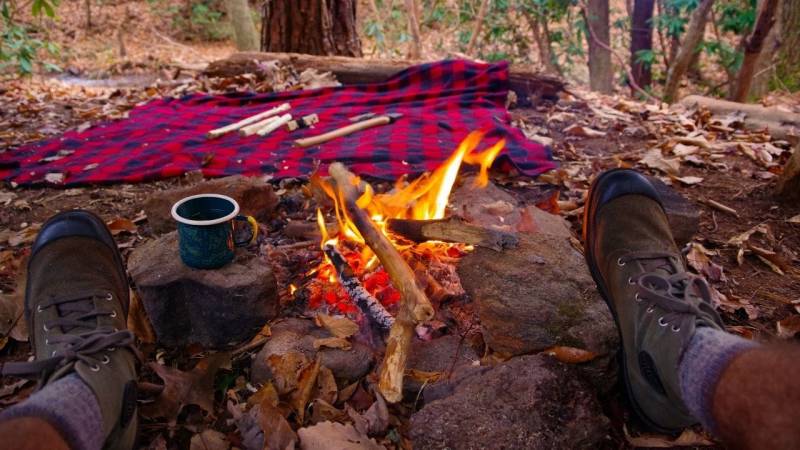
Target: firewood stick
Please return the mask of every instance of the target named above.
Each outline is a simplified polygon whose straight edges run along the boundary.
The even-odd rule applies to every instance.
[[[469,244],[492,249],[496,251],[516,247],[518,243],[518,237],[514,234],[471,224],[458,217],[451,217],[446,219],[434,220],[391,219],[387,220],[387,229],[393,233],[417,243],[434,240],[438,241]]]
[[[273,131],[278,129],[292,120],[292,114],[284,114],[277,119],[273,121],[257,131],[258,135],[263,137],[269,134]]]
[[[278,120],[282,116],[273,116],[244,127],[239,130],[239,134],[244,137],[250,136],[255,134],[263,128],[273,123]]]
[[[359,281],[352,268],[346,260],[332,244],[326,244],[323,249],[325,253],[331,261],[336,270],[339,281],[345,290],[351,298],[367,317],[383,329],[390,329],[395,320],[394,318],[377,299],[368,292]]]
[[[379,259],[401,297],[399,311],[389,335],[386,352],[379,376],[379,389],[386,400],[392,403],[399,402],[402,398],[403,379],[415,323],[430,320],[434,312],[429,300],[422,289],[418,285],[412,270],[393,245],[371,220],[365,211],[356,204],[359,194],[357,189],[358,179],[338,161],[329,167],[329,172],[334,180],[345,210],[366,243],[373,251]]]
[[[288,110],[290,107],[290,103],[284,103],[271,109],[223,127],[209,131],[206,136],[211,139],[221,136],[229,132],[234,131],[246,126]]]

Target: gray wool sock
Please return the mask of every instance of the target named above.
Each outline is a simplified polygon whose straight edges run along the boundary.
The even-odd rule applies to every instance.
[[[706,327],[699,327],[692,337],[682,357],[679,367],[679,376],[682,398],[687,407],[694,417],[710,432],[718,435],[715,421],[712,414],[713,396],[717,385],[723,373],[733,359],[744,351],[759,346],[756,343],[732,334],[717,329]]]
[[[94,450],[101,449],[104,443],[102,416],[98,402],[91,388],[87,385],[75,374],[71,374],[48,385],[36,392],[24,401],[8,409],[0,414],[0,421],[26,417],[34,417],[42,419],[48,422],[56,428],[72,449],[83,450]]]

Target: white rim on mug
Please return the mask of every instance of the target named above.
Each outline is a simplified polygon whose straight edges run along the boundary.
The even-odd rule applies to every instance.
[[[201,226],[215,225],[221,223],[231,220],[239,214],[240,208],[237,202],[231,197],[219,194],[212,194],[199,194],[183,198],[174,204],[171,210],[171,214],[174,219],[179,222],[190,225]],[[210,197],[223,199],[232,203],[234,207],[232,212],[225,216],[217,219],[209,220],[193,220],[180,216],[177,211],[180,206],[188,201],[204,197]]]

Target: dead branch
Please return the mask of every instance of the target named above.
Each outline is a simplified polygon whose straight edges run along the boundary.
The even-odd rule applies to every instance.
[[[403,377],[408,356],[415,323],[429,320],[433,317],[434,311],[425,293],[418,285],[412,270],[393,245],[371,220],[365,211],[356,204],[360,194],[357,188],[362,182],[342,164],[337,162],[330,165],[329,172],[333,180],[346,212],[366,243],[377,256],[401,297],[399,311],[389,335],[386,352],[379,377],[379,389],[388,402],[396,403],[402,399]]]
[[[490,0],[483,0],[480,6],[476,23],[475,28],[467,46],[466,53],[467,55],[471,55],[477,42],[477,40],[483,26],[490,2]]]
[[[738,212],[734,209],[719,202],[711,199],[700,198],[702,199],[697,200],[701,203],[705,204],[710,207],[715,209],[732,215],[736,217],[740,217],[739,216]]]
[[[694,95],[690,95],[682,99],[680,103],[688,107],[705,107],[715,115],[721,116],[736,114],[744,116],[744,123],[746,128],[752,130],[761,130],[767,128],[773,138],[789,140],[797,140],[800,135],[800,114],[785,111],[775,108],[769,108],[754,104],[747,104]]]
[[[362,311],[370,320],[384,330],[388,330],[393,324],[395,320],[393,316],[386,310],[380,302],[365,289],[349,264],[334,245],[326,244],[323,248],[323,250],[330,260],[335,269],[340,283],[351,298]]]
[[[487,228],[471,224],[458,217],[451,217],[446,219],[432,220],[388,219],[387,224],[387,229],[396,234],[417,243],[429,241],[440,241],[454,243],[461,243],[485,247],[496,251],[516,247],[518,243],[518,237],[514,234]]]
[[[421,56],[421,42],[419,18],[418,10],[416,0],[405,0],[406,11],[408,16],[408,25],[409,33],[412,38],[412,43],[409,55],[411,59],[419,59]]]

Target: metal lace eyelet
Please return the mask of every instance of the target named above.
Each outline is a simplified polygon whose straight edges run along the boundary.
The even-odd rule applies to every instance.
[[[634,297],[634,298],[637,303],[642,301],[642,299],[640,297],[638,293],[636,293]]]
[[[105,298],[106,301],[110,301],[113,300],[113,294],[111,293],[107,293],[106,297]]]
[[[54,350],[53,352],[52,350],[51,357],[55,357],[57,352],[57,351]]]
[[[655,310],[653,306],[651,306],[647,308],[646,312],[649,313],[653,313]]]
[[[617,264],[619,266],[625,266],[626,262],[623,261],[621,257],[619,259],[618,257]]]
[[[658,322],[659,325],[663,327],[664,327],[668,325],[668,323],[664,321],[663,317],[659,317]]]
[[[38,313],[42,313],[43,311],[43,307],[42,309],[41,305],[38,305],[37,307],[37,311]]]
[[[46,338],[45,340],[45,344],[48,345],[49,345],[49,339]]]
[[[45,325],[47,324],[43,324],[43,331],[48,332],[49,332],[49,328]]]
[[[109,352],[112,352],[116,350],[116,347],[112,347],[114,346],[110,347],[108,347],[105,349]]]
[[[112,311],[112,313],[110,315],[111,318],[113,318],[117,317],[117,315],[116,311]]]
[[[632,277],[629,277],[628,279],[628,283],[629,285],[633,285],[636,284],[634,280],[633,281]]]
[[[671,329],[674,332],[679,332],[681,328],[679,327],[672,326]]]
[[[95,364],[88,367],[94,372],[98,372],[100,369],[99,365]]]
[[[103,355],[103,357],[101,361],[102,364],[106,365],[110,362],[110,358],[106,355]]]
[[[113,328],[113,332],[119,332],[119,329],[115,327]]]

